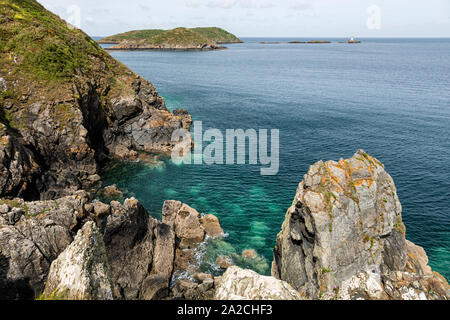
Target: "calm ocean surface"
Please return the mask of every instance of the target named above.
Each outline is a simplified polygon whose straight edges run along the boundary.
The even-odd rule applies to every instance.
[[[104,173],[105,184],[115,184],[126,191],[126,196],[136,196],[154,217],[160,217],[163,200],[175,199],[189,204],[201,213],[216,213],[229,236],[223,241],[211,243],[205,257],[211,264],[219,253],[240,252],[251,247],[267,260],[251,268],[267,274],[272,257],[272,250],[287,209],[291,204],[298,184],[310,166],[317,161],[351,157],[360,147],[380,160],[394,179],[403,208],[403,216],[407,231],[407,238],[426,249],[433,269],[450,278],[450,39],[364,39],[361,45],[337,44],[258,44],[262,41],[311,40],[307,39],[248,39],[242,44],[227,45],[229,50],[210,52],[110,52],[113,56],[153,83],[171,109],[182,107],[188,110],[195,120],[202,120],[204,129],[251,128],[280,129],[280,173],[275,176],[259,176],[260,166],[175,165],[168,161],[156,166],[133,163],[113,166]]]

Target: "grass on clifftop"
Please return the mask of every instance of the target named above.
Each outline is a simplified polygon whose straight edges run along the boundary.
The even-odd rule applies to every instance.
[[[89,77],[98,72],[109,73],[119,73],[127,68],[117,62],[84,32],[69,25],[63,20],[47,10],[36,1],[32,0],[0,0],[0,59],[3,71],[19,73],[23,72],[42,80],[58,80],[71,79],[76,75]],[[98,63],[104,64],[106,68],[99,68]]]
[[[147,30],[139,30],[131,31],[107,37],[100,40],[99,42],[113,42],[118,43],[125,40],[130,41],[142,41],[146,43],[152,43],[159,44],[163,43],[174,44],[181,44],[179,45],[194,43],[203,43],[214,42],[218,43],[223,42],[240,42],[242,41],[232,34],[220,28],[214,27],[206,27],[192,28],[190,29],[181,27],[170,30],[151,29]],[[184,39],[181,37],[187,37]]]
[[[2,57],[2,65],[15,64],[20,69],[42,79],[55,79],[70,76],[77,70],[89,68],[89,55],[101,55],[100,48],[89,41],[89,38],[80,31],[70,29],[66,23],[49,12],[34,0],[2,0],[0,8],[0,50]]]

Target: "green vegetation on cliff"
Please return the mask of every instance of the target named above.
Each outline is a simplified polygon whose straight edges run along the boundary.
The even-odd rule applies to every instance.
[[[107,37],[100,40],[99,43],[119,43],[123,41],[140,42],[159,44],[166,43],[184,45],[194,43],[205,43],[209,42],[220,43],[238,43],[242,41],[234,35],[220,28],[214,27],[206,27],[192,28],[190,29],[181,27],[170,30],[165,30],[155,29],[131,31]]]
[[[17,73],[25,72],[29,75],[33,75],[42,80],[67,78],[72,76],[78,71],[88,72],[92,71],[90,57],[95,57],[107,61],[107,54],[95,42],[80,30],[70,27],[67,23],[48,11],[36,1],[30,0],[1,0],[0,5],[0,57],[3,67]]]

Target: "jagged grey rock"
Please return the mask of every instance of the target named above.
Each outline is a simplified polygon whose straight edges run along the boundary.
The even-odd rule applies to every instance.
[[[235,266],[229,267],[222,277],[216,278],[215,285],[215,299],[220,300],[304,300],[304,298],[290,285],[287,282],[279,280],[273,277],[259,275],[255,272],[250,270],[245,270]]]
[[[44,291],[44,297],[62,300],[112,300],[113,296],[107,263],[106,253],[102,235],[94,222],[87,222],[77,234],[73,242],[61,253],[57,259],[52,262]]]
[[[215,293],[214,284],[214,280],[210,278],[205,278],[197,282],[186,279],[182,279],[178,281],[173,288],[171,294],[171,298],[178,300],[213,300]]]

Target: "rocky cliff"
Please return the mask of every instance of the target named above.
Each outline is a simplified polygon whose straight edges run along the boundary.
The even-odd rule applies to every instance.
[[[314,299],[448,299],[450,291],[447,281],[428,267],[425,251],[405,239],[405,227],[402,221],[402,209],[393,180],[385,170],[381,162],[360,150],[351,159],[337,161],[319,162],[311,166],[298,188],[292,205],[287,212],[274,252],[274,260],[272,270],[273,276],[287,282],[304,295]]]
[[[28,200],[53,199],[70,194],[76,190],[89,188],[99,184],[99,172],[104,161],[111,158],[137,159],[139,152],[169,153],[173,146],[171,139],[172,132],[179,128],[190,128],[191,117],[183,110],[172,113],[167,110],[163,99],[158,94],[153,85],[111,57],[82,31],[71,26],[33,0],[14,1],[6,0],[0,6],[0,108],[0,197],[11,197],[18,196]]]

